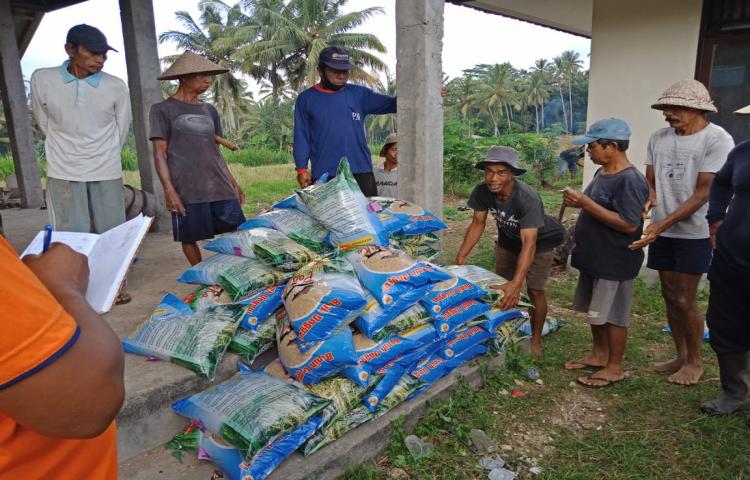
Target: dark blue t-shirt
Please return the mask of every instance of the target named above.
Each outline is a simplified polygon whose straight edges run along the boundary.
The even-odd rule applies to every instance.
[[[629,234],[617,231],[607,226],[582,209],[575,227],[575,244],[571,261],[572,266],[596,278],[618,281],[633,280],[638,273],[644,258],[643,249],[630,250],[627,245],[641,238],[643,224],[642,215],[643,207],[648,198],[649,188],[645,176],[633,166],[613,174],[604,174],[601,167],[583,193],[608,210],[616,212],[626,222],[639,228],[633,233]]]
[[[311,165],[313,180],[317,179],[327,171],[330,177],[335,176],[338,165],[342,157],[347,157],[353,173],[372,172],[372,161],[365,135],[365,117],[370,114],[396,113],[396,98],[374,92],[368,88],[352,84],[348,84],[336,92],[325,90],[316,85],[302,92],[296,100],[295,109],[293,157],[297,168],[307,168],[309,159]]]

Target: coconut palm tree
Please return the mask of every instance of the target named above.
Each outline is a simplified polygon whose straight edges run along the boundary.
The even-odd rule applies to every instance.
[[[543,114],[543,106],[550,96],[550,87],[547,79],[542,71],[535,71],[528,75],[527,79],[524,85],[523,93],[529,104],[534,106],[536,131],[538,134],[540,131],[540,125],[539,106],[542,105],[542,116]]]
[[[561,101],[563,122],[565,131],[569,133],[568,120],[563,92],[566,78],[567,67],[562,57],[558,56],[553,59],[554,70],[553,83],[553,87],[558,91]]]
[[[560,56],[562,60],[562,65],[565,73],[565,77],[568,85],[568,100],[570,120],[569,124],[571,132],[572,133],[574,129],[572,94],[572,86],[573,80],[578,71],[582,68],[582,61],[578,52],[571,50],[563,51]]]
[[[359,67],[352,72],[352,80],[374,86],[379,82],[373,73],[385,70],[385,63],[370,51],[385,53],[386,49],[374,34],[352,32],[372,16],[383,13],[382,7],[372,7],[359,11],[343,13],[342,8],[349,0],[244,0],[241,4],[252,21],[236,32],[235,43],[241,45],[238,50],[238,58],[243,62],[243,70],[257,78],[261,72],[274,72],[267,75],[283,75],[292,88],[297,91],[316,82],[319,54],[326,46],[340,46],[348,49],[353,60]]]
[[[220,0],[199,3],[201,15],[198,23],[187,11],[176,11],[175,15],[186,31],[170,30],[159,35],[159,43],[174,42],[180,49],[192,51],[230,70],[227,74],[214,76],[208,92],[210,99],[219,112],[226,130],[230,133],[238,129],[236,113],[243,101],[246,85],[239,75],[239,62],[235,59],[236,49],[229,48],[217,40],[233,35],[233,31],[244,18],[238,6],[231,7]],[[178,56],[174,55],[165,57],[160,60],[167,66],[172,64]]]
[[[548,92],[551,92],[551,85],[554,69],[554,65],[547,59],[542,58],[536,60],[531,70],[532,74],[538,72],[542,77],[547,85]],[[544,102],[549,99],[549,94],[548,94],[540,106],[541,114],[541,128],[545,128],[545,115]]]
[[[474,98],[474,106],[487,113],[491,120],[494,130],[494,136],[499,136],[499,121],[502,116],[506,117],[509,131],[512,131],[510,107],[517,102],[513,81],[514,71],[512,65],[506,62],[502,64],[478,65],[479,79],[479,85]]]

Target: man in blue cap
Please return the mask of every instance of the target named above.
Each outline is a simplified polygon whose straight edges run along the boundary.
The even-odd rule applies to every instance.
[[[465,264],[467,257],[484,232],[488,213],[491,212],[498,229],[498,239],[496,247],[496,272],[509,281],[497,287],[504,292],[500,307],[505,310],[514,307],[519,301],[521,289],[525,280],[528,293],[534,307],[531,312],[532,337],[531,342],[531,353],[535,356],[542,356],[541,336],[547,312],[545,289],[554,258],[554,248],[562,244],[565,234],[563,227],[555,218],[545,214],[544,207],[539,193],[515,177],[527,171],[519,166],[517,151],[510,147],[494,146],[488,150],[485,160],[477,163],[474,167],[484,171],[485,181],[474,188],[468,200],[468,206],[474,210],[473,216],[455,260],[458,265]]]
[[[649,197],[649,187],[645,176],[629,162],[626,154],[631,133],[628,123],[614,117],[593,122],[585,135],[574,139],[573,144],[585,145],[592,161],[600,167],[583,193],[567,188],[563,190],[564,205],[582,209],[575,227],[575,245],[572,255],[572,264],[580,273],[573,303],[575,309],[586,313],[592,331],[593,345],[591,353],[581,361],[566,361],[565,368],[569,370],[597,369],[592,375],[578,377],[578,383],[593,388],[602,388],[626,378],[622,362],[628,333],[630,309],[633,293],[633,284],[644,258],[643,250],[630,250],[629,245],[640,237],[643,227],[642,211]]]
[[[346,157],[356,180],[365,196],[376,196],[377,192],[370,151],[365,136],[365,119],[368,114],[387,114],[396,112],[396,98],[377,93],[366,87],[347,83],[351,72],[357,66],[351,62],[349,51],[340,47],[327,47],[320,52],[318,67],[321,82],[299,94],[295,103],[293,152],[299,185],[304,188],[327,172],[329,177],[334,177],[341,157]],[[313,172],[308,171],[308,160]]]

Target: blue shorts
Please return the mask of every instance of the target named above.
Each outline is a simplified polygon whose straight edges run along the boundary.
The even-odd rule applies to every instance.
[[[174,240],[183,243],[195,243],[200,240],[210,239],[218,234],[235,231],[245,220],[239,201],[235,199],[220,201],[188,204],[184,205],[186,210],[186,215],[182,216],[172,213],[172,223]]]
[[[653,243],[649,245],[647,267],[654,270],[663,271],[671,271],[692,274],[702,274],[708,272],[712,256],[712,251],[710,239],[684,239],[659,236]]]

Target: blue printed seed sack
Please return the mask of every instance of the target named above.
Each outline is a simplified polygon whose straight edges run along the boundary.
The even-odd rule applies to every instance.
[[[287,283],[282,295],[284,305],[300,347],[304,348],[304,344],[318,342],[343,329],[357,317],[366,304],[365,294],[356,278],[348,274],[327,272],[322,267],[324,262],[311,265],[301,270]]]
[[[392,305],[384,309],[369,291],[365,291],[365,295],[368,302],[363,310],[353,323],[358,330],[369,338],[372,338],[403,314],[413,308],[418,300],[427,293],[431,286],[427,285],[420,288],[416,288],[406,293],[402,296]]]
[[[358,365],[358,359],[354,347],[351,329],[345,328],[322,341],[312,344],[304,353],[300,348],[297,342],[296,334],[287,316],[281,316],[277,322],[277,347],[280,360],[292,378],[306,384],[318,383],[324,379],[342,371],[345,367]]]
[[[517,309],[502,310],[498,308],[493,308],[486,312],[481,316],[469,323],[473,325],[475,324],[481,326],[490,332],[494,332],[500,325],[507,321],[523,317],[525,312],[521,310]]]
[[[261,227],[270,228],[279,231],[298,243],[317,253],[326,253],[332,249],[326,240],[330,233],[322,225],[310,216],[294,208],[283,208],[269,211],[258,215],[248,220],[239,227],[240,230],[252,229]]]
[[[253,363],[258,357],[276,345],[276,318],[273,313],[252,329],[247,329],[241,326],[237,330],[229,346],[229,350],[240,355],[243,361],[249,364]],[[283,308],[279,308],[276,315],[284,315]]]
[[[241,326],[249,330],[254,330],[282,305],[282,293],[284,289],[284,285],[278,285],[260,290],[239,298],[236,303],[247,305],[247,311],[245,316],[242,321]]]
[[[364,406],[373,412],[377,409],[381,402],[391,391],[406,372],[406,368],[398,365],[392,365],[382,376],[379,382],[374,387],[365,397],[363,401]]]
[[[199,422],[210,432],[241,451],[246,460],[251,460],[267,446],[286,433],[292,432],[303,425],[309,420],[320,415],[322,411],[330,405],[330,401],[316,396],[287,382],[260,372],[240,371],[231,378],[204,391],[177,401],[172,406],[175,413]]]
[[[172,294],[166,294],[149,319],[140,324],[132,334],[122,341],[125,352],[156,358],[175,363],[213,380],[216,366],[231,342],[247,307],[239,304],[219,305],[210,306],[196,313],[179,298]]]
[[[462,325],[483,315],[492,308],[488,305],[476,300],[467,300],[459,304],[447,308],[440,313],[433,316],[433,321],[439,336],[443,338],[450,332],[458,328]]]
[[[432,285],[451,278],[449,274],[440,271],[430,264],[416,261],[401,251],[387,247],[368,246],[361,247],[346,254],[346,258],[352,265],[361,283],[380,303],[384,309],[397,303],[400,298],[416,289]]]
[[[361,333],[355,333],[353,337],[356,352],[357,352],[359,363],[365,367],[368,371],[374,371],[396,358],[401,356],[410,351],[420,347],[422,343],[407,336],[406,337],[394,336],[376,343]]]
[[[430,312],[434,314],[438,314],[446,308],[466,301],[480,298],[486,295],[485,291],[472,283],[460,277],[451,274],[451,279],[435,284],[431,289],[419,302]]]
[[[218,279],[220,274],[231,267],[250,263],[250,261],[244,258],[232,255],[216,254],[184,271],[178,279],[179,282],[192,284],[209,285],[215,285],[219,283]]]
[[[450,359],[460,355],[476,345],[484,343],[494,336],[481,326],[476,325],[458,330],[450,334],[439,351],[439,353],[443,358]]]
[[[232,300],[223,287],[216,285],[204,285],[199,287],[196,291],[191,293],[184,298],[184,302],[188,304],[193,311],[200,311],[212,305],[232,303]]]
[[[259,227],[247,230],[242,230],[225,234],[205,244],[206,249],[220,253],[258,259],[270,267],[288,272],[292,272],[317,258],[317,254],[278,231],[268,228]]]
[[[437,231],[447,229],[447,225],[428,211],[419,206],[404,200],[395,199],[386,197],[371,197],[371,200],[376,201],[383,209],[380,215],[391,215],[396,218],[400,226],[395,230],[392,226],[390,231],[401,233],[405,235],[418,235]]]
[[[509,281],[504,278],[491,271],[475,265],[453,265],[444,267],[444,268],[451,273],[467,280],[485,290],[487,294],[482,299],[483,302],[491,304],[499,304],[502,300],[504,294],[502,290],[490,287],[501,285]],[[529,298],[526,293],[521,293],[517,307],[523,307],[532,308],[533,306]]]
[[[297,190],[298,199],[304,203],[312,216],[331,232],[331,238],[334,244],[344,251],[364,245],[377,245],[384,246],[388,245],[388,237],[380,222],[377,214],[369,209],[367,200],[362,193],[350,170],[348,161],[344,157],[339,164],[336,177],[326,183],[313,185],[301,190]]]

